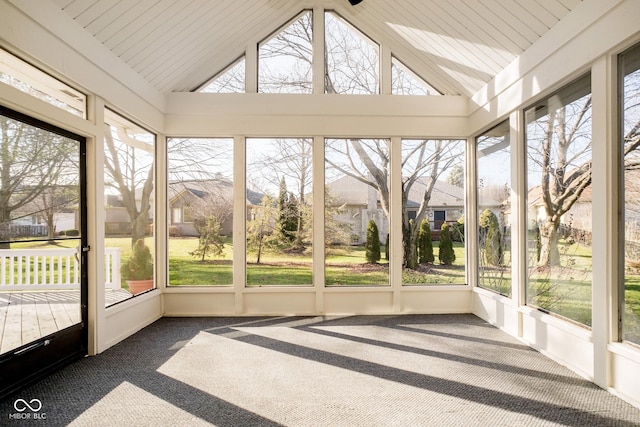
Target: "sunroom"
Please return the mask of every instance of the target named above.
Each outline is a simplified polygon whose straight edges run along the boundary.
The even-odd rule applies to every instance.
[[[640,8],[636,0],[438,1],[255,0],[243,1],[0,0],[0,354],[3,394],[14,392],[54,368],[85,355],[98,355],[162,317],[330,316],[468,313],[480,318],[633,405],[640,407],[640,244],[640,194],[635,186],[640,148]]]

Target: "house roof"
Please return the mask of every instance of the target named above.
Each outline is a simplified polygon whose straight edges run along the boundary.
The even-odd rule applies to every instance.
[[[168,185],[168,200],[171,205],[177,198],[182,197],[187,193],[195,197],[200,198],[213,194],[230,199],[230,201],[233,197],[233,185],[232,181],[222,178],[216,178],[205,180],[190,180],[170,182]],[[246,193],[247,197],[246,201],[247,205],[257,205],[261,203],[263,194],[247,188]]]
[[[107,0],[39,0],[39,7],[45,7],[47,18],[72,31],[79,45],[90,46],[109,56],[113,75],[125,72],[142,78],[160,93],[193,90],[243,55],[248,46],[255,46],[304,10],[314,9],[334,11],[379,44],[383,44],[415,73],[443,93],[472,96],[527,49],[543,37],[550,37],[560,21],[580,6],[581,0],[491,1],[433,0],[365,0],[353,7],[347,0],[155,0],[133,1]]]
[[[366,184],[352,177],[346,175],[327,184],[328,191],[333,194],[343,203],[350,205],[357,205],[366,206],[368,199],[368,192],[373,188]],[[429,205],[432,207],[460,207],[464,206],[464,189],[443,181],[437,181],[433,189]],[[419,180],[412,187],[409,193],[409,198],[406,205],[411,208],[419,208],[424,193],[426,189],[426,179]]]

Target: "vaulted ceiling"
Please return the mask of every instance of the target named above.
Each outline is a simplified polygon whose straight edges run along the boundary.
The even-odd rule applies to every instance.
[[[87,37],[93,37],[112,52],[116,61],[121,61],[140,75],[161,93],[192,90],[217,73],[303,10],[318,7],[334,10],[374,40],[389,47],[394,55],[442,93],[472,96],[524,51],[544,35],[580,4],[581,0],[366,0],[352,7],[347,0],[102,0],[46,0],[52,2],[85,30]]]

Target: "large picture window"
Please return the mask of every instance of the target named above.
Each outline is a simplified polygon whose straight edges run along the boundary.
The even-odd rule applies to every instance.
[[[622,115],[622,149],[623,157],[622,161],[623,187],[622,195],[623,199],[624,254],[625,266],[622,293],[622,305],[620,309],[622,313],[622,339],[640,345],[640,45],[621,55]]]
[[[106,299],[107,305],[121,300],[122,290],[130,297],[146,291],[155,288],[154,276],[154,182],[155,135],[110,110],[105,110],[105,135],[104,139],[105,159],[104,179],[105,185],[105,243],[107,255],[112,254],[106,265],[106,279],[120,283],[118,287]]]
[[[476,138],[477,162],[477,193],[478,215],[478,286],[488,289],[507,296],[511,296],[511,227],[509,221],[511,182],[509,121],[502,123]]]
[[[312,286],[312,224],[311,201],[312,179],[312,138],[284,138],[278,139],[256,138],[247,138],[246,143],[246,184],[247,188],[246,241],[247,248],[246,286],[284,285],[293,286]]]
[[[389,270],[388,253],[385,249],[388,242],[390,194],[389,168],[390,164],[389,139],[357,139],[327,139],[325,143],[325,249],[326,253],[325,278],[326,286],[389,285]]]
[[[542,310],[556,314],[588,326],[591,324],[592,290],[592,256],[591,237],[592,223],[591,178],[592,144],[590,76],[586,76],[525,111],[527,152],[528,210],[528,266],[527,303]]]
[[[334,12],[325,12],[325,93],[332,94],[379,94],[379,47],[365,35],[352,26]]]
[[[233,282],[232,270],[233,254],[232,230],[233,224],[233,139],[227,138],[168,138],[167,143],[168,169],[168,236],[169,286],[190,285],[230,286]]]
[[[308,11],[303,13],[292,22],[269,39],[259,45],[258,61],[259,65],[258,72],[258,91],[262,93],[312,93],[313,34],[312,19],[312,12]]]
[[[407,140],[402,140],[402,181],[403,285],[443,284],[466,284],[465,268],[464,212],[465,202],[465,185],[464,162],[465,144],[463,140]]]

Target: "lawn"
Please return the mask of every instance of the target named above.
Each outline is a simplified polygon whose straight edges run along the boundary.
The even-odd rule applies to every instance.
[[[173,286],[229,286],[233,283],[232,274],[232,248],[230,240],[225,243],[224,255],[212,260],[201,261],[188,254],[197,247],[197,238],[171,238],[169,246],[169,283]],[[256,255],[249,253],[247,259],[247,286],[312,286],[312,260],[310,254],[287,254],[267,252],[262,254],[260,264],[256,264]],[[363,247],[355,246],[347,250],[332,248],[326,257],[325,282],[327,286],[390,286],[388,262],[383,259],[377,264],[369,264],[365,262],[365,251]],[[403,270],[403,283],[407,285],[465,283],[464,248],[461,243],[455,243],[456,260],[452,266],[443,266],[432,264],[421,266],[416,270]]]
[[[591,248],[564,242],[561,251],[563,259],[561,267],[550,269],[531,267],[529,279],[528,303],[586,325],[591,325]],[[232,241],[226,241],[223,257],[201,261],[188,254],[197,247],[197,238],[171,238],[169,244],[169,283],[173,286],[231,286],[233,282],[232,271]],[[247,286],[312,286],[312,261],[310,255],[265,253],[260,264],[255,264],[255,255],[249,253],[247,267]],[[389,267],[385,259],[374,265],[365,263],[364,247],[353,247],[348,250],[331,250],[326,259],[325,273],[327,286],[389,286]],[[415,270],[403,269],[403,285],[461,284],[465,284],[464,247],[459,243],[455,243],[456,260],[452,266],[433,264],[421,265]],[[625,305],[624,322],[625,338],[640,344],[640,271],[631,268],[625,274]],[[509,267],[485,267],[482,286],[498,292],[508,293],[511,281]],[[78,239],[62,240],[52,242],[15,242],[10,246],[15,249],[38,248],[73,248],[78,246]],[[123,263],[129,258],[131,253],[131,240],[124,238],[106,238],[106,247],[120,247]],[[437,261],[437,242],[434,244]]]
[[[548,267],[536,267],[537,257],[536,252],[532,250],[529,253],[529,285],[527,291],[527,302],[532,305],[565,317],[591,327],[592,317],[592,252],[590,247],[576,243],[561,240],[559,244],[560,260],[560,266]]]

